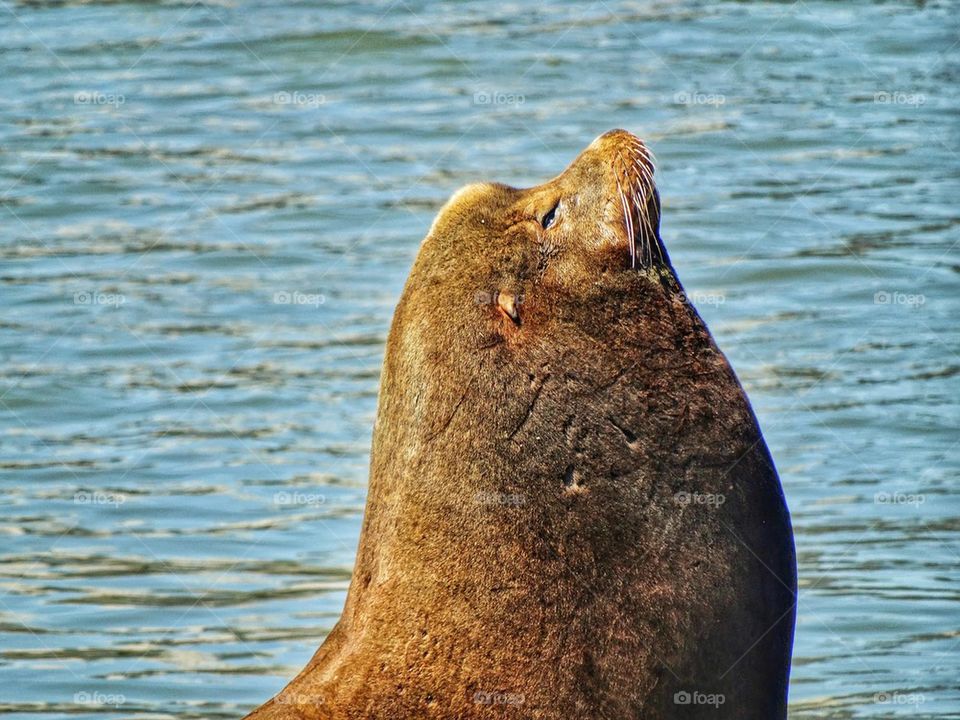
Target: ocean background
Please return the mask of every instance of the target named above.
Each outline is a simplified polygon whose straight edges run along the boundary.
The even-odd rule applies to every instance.
[[[620,126],[642,136],[657,155],[665,240],[678,274],[747,388],[781,475],[797,533],[800,588],[790,718],[960,718],[960,505],[957,488],[960,429],[960,207],[960,9],[955,2],[533,2],[185,2],[1,1],[0,6],[0,455],[0,712],[16,718],[237,718],[276,692],[304,665],[338,618],[350,577],[365,497],[369,444],[385,335],[412,258],[437,209],[458,186],[481,179],[531,186],[554,176],[599,133]]]

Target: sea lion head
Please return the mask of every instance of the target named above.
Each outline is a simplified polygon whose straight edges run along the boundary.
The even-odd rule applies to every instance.
[[[422,245],[413,276],[432,286],[443,285],[447,291],[456,286],[473,297],[461,297],[458,301],[494,306],[517,325],[523,324],[522,303],[536,299],[535,285],[574,293],[577,288],[589,287],[605,274],[623,271],[665,270],[672,275],[667,254],[659,235],[660,201],[654,181],[655,168],[652,153],[638,137],[624,130],[612,130],[596,138],[560,175],[540,185],[528,188],[516,188],[497,183],[475,183],[456,192],[440,211]]]

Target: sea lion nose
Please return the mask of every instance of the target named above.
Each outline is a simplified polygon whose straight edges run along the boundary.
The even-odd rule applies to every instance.
[[[620,144],[626,142],[635,142],[640,141],[638,137],[625,129],[617,128],[608,131],[600,135],[591,143],[590,148],[596,148],[608,144]]]

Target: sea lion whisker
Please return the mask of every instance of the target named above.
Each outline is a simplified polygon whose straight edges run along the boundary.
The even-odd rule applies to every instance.
[[[651,222],[645,200],[650,194],[653,182],[649,171],[634,154],[626,165],[629,175],[628,192],[625,197],[618,178],[618,192],[621,196],[621,203],[624,207],[625,222],[628,226],[628,236],[632,239],[631,264],[636,268],[636,240],[639,235],[641,264],[645,266],[653,263],[652,243],[650,236],[653,235]],[[620,163],[624,161],[618,152],[615,159]],[[634,216],[636,216],[636,227],[634,227]]]
[[[665,263],[663,248],[660,241],[655,223],[655,219],[651,213],[651,209],[649,205],[651,201],[656,202],[656,187],[649,188],[645,198],[637,200],[642,203],[642,212],[644,220],[645,239],[650,249],[650,259],[652,264],[653,258],[653,249],[655,246],[657,255],[661,264]]]
[[[656,157],[654,152],[645,144],[641,142],[639,146],[642,153],[643,152],[647,160],[651,166],[656,166]]]
[[[632,182],[628,186],[629,193],[624,193],[623,189],[620,182],[620,172],[616,176],[617,189],[621,202],[621,206],[623,211],[631,257],[631,268],[636,267],[636,259],[637,255],[636,246],[636,231],[633,221],[633,209],[630,200],[632,193]],[[618,164],[622,167],[624,176],[629,180],[628,170],[630,166],[623,161],[621,154],[617,152],[615,157]]]
[[[659,252],[659,245],[656,241],[656,234],[648,205],[649,197],[642,198],[638,196],[638,202],[640,206],[640,211],[643,223],[644,235],[644,241],[649,264],[652,265],[654,260],[653,255],[653,248],[656,244]]]
[[[618,178],[616,181],[617,189],[620,199],[627,231],[628,241],[631,257],[631,267],[636,267],[636,247],[632,216],[626,197],[623,192]]]
[[[630,141],[630,147],[633,152],[629,165],[632,177],[629,185],[630,215],[637,218],[635,237],[639,237],[641,262],[647,265],[652,265],[654,261],[654,246],[656,246],[656,255],[661,263],[665,262],[663,253],[654,224],[654,219],[651,215],[649,204],[651,197],[656,191],[656,185],[653,176],[656,168],[650,158],[652,152],[639,140]],[[617,159],[622,162],[618,152]]]
[[[633,146],[636,151],[643,156],[649,165],[654,166],[656,165],[655,157],[652,151],[646,145],[639,141],[637,141]]]
[[[652,175],[648,171],[646,167],[639,167],[640,171],[644,179],[648,186],[652,188],[655,184]]]
[[[633,167],[636,172],[636,176],[639,182],[643,180],[644,174],[644,166],[639,162],[638,158],[633,158]]]
[[[647,168],[639,163],[634,159],[633,167],[636,169],[638,182],[642,184],[648,190],[654,186],[655,184],[652,176]]]
[[[638,218],[638,222],[641,231],[640,236],[642,241],[643,253],[645,264],[650,264],[649,261],[653,259],[650,257],[648,231],[649,219],[646,212],[646,207],[639,192],[635,192],[634,196]]]

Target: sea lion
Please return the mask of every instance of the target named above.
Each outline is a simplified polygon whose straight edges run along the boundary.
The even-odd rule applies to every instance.
[[[675,275],[659,233],[660,206],[651,154],[637,136],[617,129],[598,137],[558,178],[526,190],[486,182],[461,189],[442,208],[421,246],[389,331],[373,438],[369,490],[356,564],[342,617],[307,666],[280,694],[247,717],[259,720],[297,718],[410,720],[427,718],[650,719],[694,717],[769,720],[785,717],[795,606],[795,561],[790,520],[776,471],[745,393]]]

